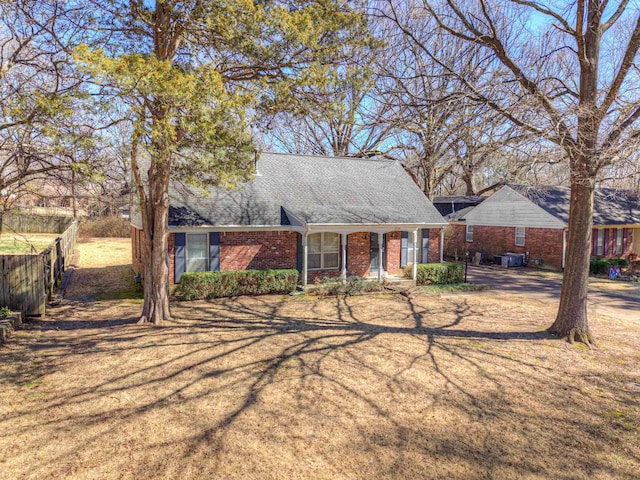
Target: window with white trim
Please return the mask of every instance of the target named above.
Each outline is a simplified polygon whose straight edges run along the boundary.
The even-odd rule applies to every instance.
[[[596,255],[600,255],[598,256],[604,255],[604,229],[598,229],[597,232],[596,253]]]
[[[208,233],[188,233],[186,236],[186,272],[199,272],[208,270],[209,258],[209,250]]]
[[[339,269],[339,263],[340,236],[336,233],[324,232],[309,235],[307,239],[308,251],[308,270],[331,269]]]
[[[616,255],[621,255],[623,252],[623,239],[624,229],[622,228],[618,228],[616,234]]]
[[[473,236],[474,226],[472,225],[466,225],[466,242],[473,242]]]
[[[525,244],[525,227],[515,227],[515,246],[524,246]]]

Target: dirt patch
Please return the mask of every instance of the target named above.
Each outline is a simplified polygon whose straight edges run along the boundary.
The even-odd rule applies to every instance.
[[[52,312],[52,318],[33,330],[18,332],[9,346],[0,349],[0,470],[3,478],[275,478],[539,478],[632,479],[640,469],[640,396],[630,386],[640,382],[639,325],[596,315],[590,319],[599,347],[592,351],[547,337],[543,330],[553,321],[555,307],[516,295],[463,294],[419,295],[411,301],[395,295],[316,299],[312,297],[271,296],[173,304],[174,321],[158,328],[134,324],[141,305],[133,300],[68,301]]]

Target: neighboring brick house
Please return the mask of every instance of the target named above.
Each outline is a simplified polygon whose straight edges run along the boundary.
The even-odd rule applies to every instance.
[[[503,186],[497,192],[474,207],[468,207],[446,216],[450,222],[445,241],[445,255],[462,257],[465,252],[485,252],[489,258],[502,253],[529,253],[530,259],[541,259],[543,263],[558,269],[564,268],[565,261],[570,192],[569,187],[547,187]],[[623,257],[633,253],[640,253],[640,208],[637,194],[611,189],[596,189],[594,206],[592,257]]]
[[[212,188],[207,192],[174,181],[170,187],[169,231],[169,273],[171,283],[178,283],[182,274],[190,271],[298,268],[303,286],[320,277],[354,275],[380,278],[401,273],[403,267],[418,262],[440,262],[442,257],[442,239],[447,223],[397,162],[363,159],[263,153],[257,162],[255,179],[234,189]],[[134,270],[141,274],[143,261],[140,245],[141,227],[140,214],[132,208],[131,216]]]

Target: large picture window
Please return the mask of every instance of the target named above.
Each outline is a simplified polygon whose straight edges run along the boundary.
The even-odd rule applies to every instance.
[[[200,233],[196,234],[186,234],[186,272],[199,272],[208,270],[209,254],[208,234],[204,233]]]
[[[339,234],[335,233],[324,232],[309,235],[307,239],[308,245],[308,270],[329,269],[339,269],[339,259],[340,239]]]
[[[518,246],[524,246],[525,244],[525,228],[523,227],[516,227],[515,230],[515,245]]]

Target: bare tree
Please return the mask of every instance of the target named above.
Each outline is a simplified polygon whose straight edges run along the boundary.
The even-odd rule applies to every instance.
[[[25,0],[14,2],[0,2],[0,191],[4,200],[0,209],[0,232],[2,214],[16,203],[7,199],[17,199],[29,193],[29,184],[65,170],[70,171],[77,158],[71,158],[68,148],[71,144],[87,144],[86,130],[78,125],[79,90],[82,82],[73,68],[70,56],[70,46],[84,35],[83,28],[67,20],[73,17],[74,12],[66,7],[66,2],[50,0],[38,2]]]
[[[472,97],[488,105],[508,121],[533,134],[541,142],[555,145],[562,149],[570,171],[571,197],[567,260],[558,315],[549,332],[590,344],[593,340],[588,325],[586,303],[590,253],[594,190],[599,174],[607,167],[617,164],[630,145],[637,149],[640,109],[638,71],[635,64],[640,43],[640,13],[635,5],[627,0],[612,5],[606,0],[579,0],[568,5],[528,0],[505,0],[498,2],[479,0],[472,2],[451,0],[433,1],[425,0],[414,5],[414,15],[433,17],[443,35],[480,47],[487,63],[501,72],[498,89],[469,82],[456,64],[451,64],[437,52],[416,40],[416,45],[441,63],[442,67],[462,81]],[[410,25],[398,18],[398,23],[410,38],[415,37]]]
[[[413,2],[375,2],[369,12],[376,21],[379,36],[385,39],[388,51],[381,57],[387,60],[377,64],[380,77],[378,82],[382,100],[389,106],[395,135],[395,146],[407,169],[411,171],[426,195],[432,198],[438,190],[456,190],[471,195],[484,186],[480,174],[490,160],[496,159],[507,146],[521,140],[521,133],[485,104],[477,101],[459,77],[474,85],[492,85],[501,74],[485,61],[479,48],[457,38],[448,38],[437,33],[437,24],[429,16],[417,15]],[[455,66],[457,74],[453,74],[443,63]],[[439,60],[433,57],[433,51],[438,52]]]

